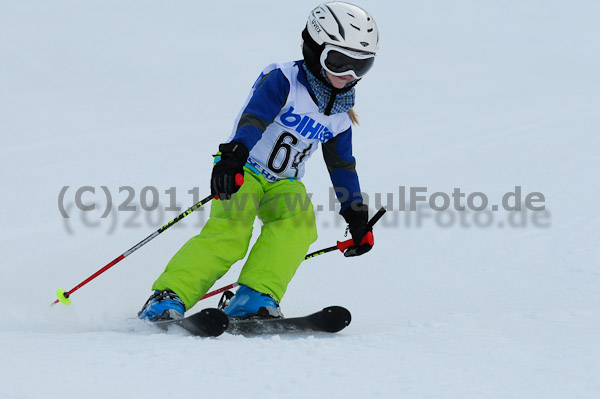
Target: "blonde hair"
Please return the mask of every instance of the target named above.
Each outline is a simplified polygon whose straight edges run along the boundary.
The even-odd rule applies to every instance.
[[[351,120],[352,124],[357,125],[359,125],[359,121],[357,113],[353,110],[355,109],[350,109],[348,112],[348,114]]]

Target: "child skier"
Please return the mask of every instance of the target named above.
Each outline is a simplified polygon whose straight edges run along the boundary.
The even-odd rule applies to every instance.
[[[235,262],[245,257],[251,237],[254,219],[258,216],[264,224],[239,277],[240,288],[223,309],[228,316],[241,318],[260,317],[282,317],[279,305],[289,283],[317,235],[314,211],[301,180],[304,173],[305,163],[321,142],[326,165],[341,206],[340,213],[347,222],[355,246],[345,252],[346,256],[362,255],[372,248],[363,238],[372,231],[368,223],[368,207],[363,203],[351,145],[352,130],[351,124],[357,120],[353,111],[356,83],[371,69],[378,46],[378,31],[374,20],[365,10],[345,2],[329,2],[319,6],[311,12],[302,35],[303,60],[267,66],[261,73],[235,122],[234,131],[226,143],[220,145],[211,176],[211,191],[220,201],[212,201],[210,217],[200,235],[191,238],[175,255],[153,285],[154,292],[139,313],[140,318],[154,321],[183,317],[185,310],[190,309]],[[235,183],[238,173],[245,178],[241,187]]]

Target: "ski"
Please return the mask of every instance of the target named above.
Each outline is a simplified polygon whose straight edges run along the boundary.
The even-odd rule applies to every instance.
[[[236,335],[284,334],[293,333],[326,332],[331,333],[335,333],[340,331],[349,325],[351,321],[351,313],[346,309],[339,306],[331,306],[310,315],[302,317],[271,319],[248,319],[246,320],[233,318],[229,320],[229,326],[224,332]]]
[[[205,337],[215,337],[221,335],[228,327],[229,323],[229,319],[225,313],[220,310],[213,308],[207,308],[199,312],[181,319],[158,321],[152,323],[164,330],[166,330],[172,326],[179,326],[196,336]]]

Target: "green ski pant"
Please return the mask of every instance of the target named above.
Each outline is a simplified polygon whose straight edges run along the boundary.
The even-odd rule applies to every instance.
[[[187,309],[191,308],[230,268],[237,261],[245,257],[251,239],[254,220],[258,216],[263,223],[260,236],[253,247],[237,281],[263,293],[271,294],[277,301],[281,300],[290,282],[312,243],[318,238],[313,207],[302,182],[294,180],[284,180],[272,183],[245,167],[245,182],[237,193],[228,201],[212,200],[209,219],[200,234],[190,239],[172,258],[166,268],[153,285],[154,290],[171,289],[182,299]]]

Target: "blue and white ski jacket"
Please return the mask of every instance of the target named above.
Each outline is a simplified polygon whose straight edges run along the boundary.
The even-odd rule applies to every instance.
[[[280,64],[271,64],[264,69],[254,84],[248,97],[234,124],[234,130],[228,141],[237,141],[243,143],[250,151],[247,165],[272,182],[284,179],[301,179],[304,174],[306,161],[318,147],[320,141],[323,145],[323,156],[343,211],[355,201],[362,202],[358,177],[355,168],[355,159],[352,154],[352,134],[351,121],[347,112],[327,116],[319,112],[314,93],[308,82],[302,66],[303,61],[297,61]]]

